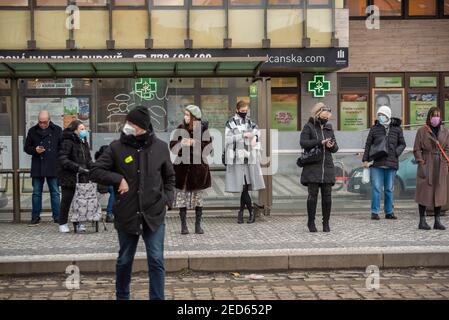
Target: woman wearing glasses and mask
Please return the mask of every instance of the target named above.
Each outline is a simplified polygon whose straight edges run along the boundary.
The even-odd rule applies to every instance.
[[[311,111],[311,116],[301,132],[300,144],[306,153],[317,146],[321,151],[321,159],[312,163],[305,164],[302,171],[301,178],[301,184],[308,187],[307,209],[308,217],[307,225],[310,232],[317,232],[315,219],[319,188],[321,189],[323,224],[323,232],[330,232],[329,222],[330,218],[332,200],[331,195],[332,187],[335,183],[335,169],[332,154],[338,152],[338,147],[332,127],[328,122],[331,116],[331,109],[320,102],[315,105]]]

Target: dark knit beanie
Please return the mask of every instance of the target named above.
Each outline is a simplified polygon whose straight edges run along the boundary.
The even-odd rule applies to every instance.
[[[137,106],[129,112],[126,118],[126,120],[141,128],[141,129],[148,130],[150,129],[151,125],[150,117],[148,108],[143,106]]]

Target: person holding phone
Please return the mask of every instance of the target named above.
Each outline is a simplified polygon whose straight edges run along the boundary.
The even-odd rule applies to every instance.
[[[31,174],[33,190],[32,197],[32,214],[30,226],[37,226],[41,220],[40,216],[42,208],[42,200],[43,186],[46,180],[50,193],[53,222],[58,223],[60,211],[60,198],[59,185],[57,176],[58,156],[62,141],[62,128],[53,123],[47,110],[41,110],[38,115],[38,123],[29,129],[24,146],[24,151],[32,157],[31,162]]]

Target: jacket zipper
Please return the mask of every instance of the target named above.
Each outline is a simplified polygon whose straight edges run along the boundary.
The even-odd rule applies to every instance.
[[[326,150],[324,144],[323,147],[323,154],[322,171],[322,183],[324,183],[324,170],[325,160]],[[325,139],[324,136],[324,131],[323,129],[325,128],[321,128],[323,141]]]

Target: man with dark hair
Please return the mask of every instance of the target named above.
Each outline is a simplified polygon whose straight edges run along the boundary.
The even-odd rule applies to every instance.
[[[146,107],[137,107],[129,112],[119,140],[113,141],[110,145],[93,165],[91,172],[91,179],[100,184],[114,186],[117,198],[113,211],[115,228],[117,229],[120,249],[116,267],[116,297],[120,300],[130,298],[130,289],[132,266],[139,238],[141,234],[146,246],[150,284],[149,296],[153,300],[164,300],[165,272],[163,254],[165,230],[165,215],[167,206],[171,209],[174,198],[175,173],[172,165],[168,145],[155,136],[150,120],[149,111]]]

